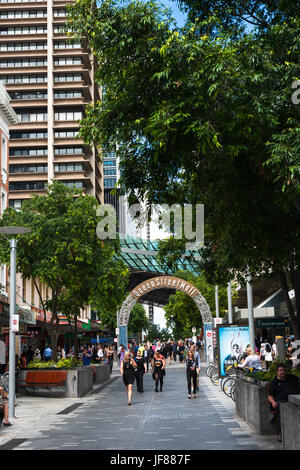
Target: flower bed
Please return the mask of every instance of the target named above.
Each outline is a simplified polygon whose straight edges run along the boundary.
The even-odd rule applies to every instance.
[[[72,368],[82,366],[82,362],[81,361],[74,358],[65,358],[57,362],[53,361],[44,362],[40,360],[34,360],[28,364],[26,368],[29,369],[43,369],[64,368]]]

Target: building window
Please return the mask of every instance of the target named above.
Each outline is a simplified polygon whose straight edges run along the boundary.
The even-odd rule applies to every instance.
[[[4,137],[2,137],[1,142],[1,176],[3,184],[6,185],[7,179],[7,172],[8,158],[7,143],[7,139]]]
[[[12,100],[40,100],[47,99],[47,92],[43,91],[27,91],[29,92],[24,91],[20,92],[16,91],[12,92],[8,92]]]
[[[0,14],[0,19],[9,19],[28,18],[43,18],[47,17],[47,10],[10,10],[8,11],[1,11]]]
[[[10,170],[9,168],[10,173],[47,173],[48,169],[48,165],[46,164],[33,164],[31,165],[10,165]]]
[[[82,154],[84,153],[82,148],[80,147],[76,148],[76,147],[74,148],[55,148],[55,155],[71,155]]]
[[[116,178],[104,178],[104,187],[110,188],[115,186],[117,181]]]
[[[46,66],[47,64],[47,59],[43,58],[28,58],[24,59],[4,59],[0,60],[0,68],[19,67],[35,67]]]
[[[54,80],[56,83],[59,82],[69,82],[82,81],[82,77],[81,73],[70,73],[66,74],[58,74],[54,75]]]
[[[54,98],[57,99],[76,98],[82,98],[83,96],[82,92],[79,90],[61,90],[63,91],[58,91],[54,93]]]
[[[58,121],[62,120],[63,121],[76,121],[82,119],[83,115],[84,114],[80,111],[81,112],[56,112],[55,115],[55,120]]]
[[[54,65],[57,66],[61,66],[78,65],[82,65],[82,62],[81,57],[56,57],[58,58],[54,58]]]
[[[0,265],[0,289],[2,294],[5,293],[6,295],[6,265]]]
[[[17,42],[15,43],[1,43],[0,46],[0,50],[3,51],[11,51],[30,50],[46,50],[47,48],[47,43],[45,42]]]
[[[48,154],[48,149],[46,148],[36,148],[32,149],[28,148],[29,149],[11,149],[10,152],[10,156],[47,156]]]
[[[81,46],[80,42],[70,41],[55,41],[54,44],[54,49],[68,49],[77,48],[81,48]]]
[[[19,191],[38,190],[42,190],[46,189],[46,186],[47,182],[45,181],[31,182],[26,182],[21,181],[17,182],[10,182],[9,185],[9,190],[12,191]]]
[[[40,75],[14,75],[2,76],[1,79],[4,82],[8,84],[27,83],[40,83],[45,82],[47,81],[47,77],[44,73]]]
[[[83,164],[79,163],[68,163],[66,164],[55,164],[54,168],[55,170],[55,172],[74,172],[83,171]]]
[[[7,194],[6,192],[2,190],[1,193],[1,218],[4,212],[7,207]]]
[[[9,206],[15,209],[16,210],[21,210],[23,201],[22,199],[13,199],[15,200],[10,200],[9,202]]]
[[[0,35],[21,35],[42,34],[47,34],[47,27],[45,26],[18,26],[14,27],[9,27],[1,28],[0,31]]]

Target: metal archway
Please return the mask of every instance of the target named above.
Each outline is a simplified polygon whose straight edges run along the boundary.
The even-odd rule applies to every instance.
[[[201,314],[203,325],[212,323],[212,315],[208,304],[198,289],[194,287],[191,283],[183,279],[171,276],[158,276],[141,283],[132,290],[123,303],[118,316],[119,344],[128,345],[128,334],[127,330],[131,309],[139,299],[152,290],[165,288],[178,290],[184,292],[194,300]]]

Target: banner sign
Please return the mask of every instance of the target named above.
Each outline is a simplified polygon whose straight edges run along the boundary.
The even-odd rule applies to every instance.
[[[16,333],[19,332],[19,315],[13,315],[12,318],[12,332]]]
[[[249,326],[227,325],[217,325],[217,332],[218,356],[219,376],[223,378],[226,374],[225,372],[227,367],[234,364],[235,362],[239,362],[248,345],[250,344],[250,337]]]
[[[205,353],[207,360],[212,362],[213,360],[212,333],[212,328],[213,326],[211,322],[206,322],[203,324],[204,330],[205,352]]]

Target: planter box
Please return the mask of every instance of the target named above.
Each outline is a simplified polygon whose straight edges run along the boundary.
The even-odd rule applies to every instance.
[[[265,435],[269,435],[276,434],[276,431],[271,422],[272,415],[270,413],[269,408],[269,404],[267,399],[268,395],[268,382],[262,382],[264,386],[260,385],[253,379],[249,377],[237,378],[235,391],[236,399],[236,408],[238,415],[260,434]]]
[[[300,450],[300,395],[290,395],[288,403],[280,403],[281,422],[281,426],[283,447],[286,450]]]
[[[18,372],[16,387],[17,393],[30,396],[34,396],[58,398],[74,398],[81,397],[92,391],[94,382],[96,384],[100,384],[106,381],[110,378],[110,374],[109,367],[103,364],[99,365],[88,366],[69,369],[52,368],[50,369],[34,369],[34,373],[35,374],[34,383],[31,383],[32,379],[28,379],[30,373],[33,369],[23,369]],[[58,371],[65,371],[65,379],[63,383],[51,382],[51,372],[53,375]]]

